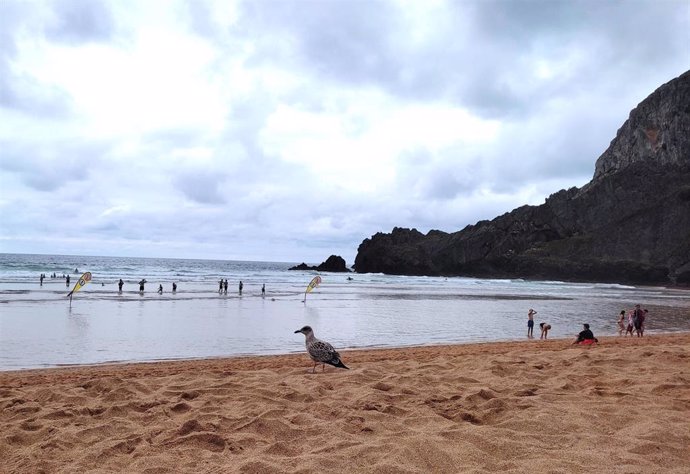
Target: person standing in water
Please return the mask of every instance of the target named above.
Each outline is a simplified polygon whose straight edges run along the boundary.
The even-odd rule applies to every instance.
[[[530,308],[528,312],[528,320],[527,324],[528,328],[527,335],[528,338],[533,338],[534,316],[537,312]]]
[[[140,293],[143,293],[144,291],[144,286],[147,280],[143,279],[139,282],[139,289]]]
[[[176,282],[173,282],[172,285],[172,292],[176,294],[177,286]]]
[[[265,284],[262,285],[261,294],[262,298],[265,297]]]
[[[239,295],[242,295],[243,285],[242,281],[240,281],[239,284]]]
[[[70,277],[68,274],[66,277],[66,286],[69,287],[70,281]]]
[[[123,280],[121,279],[119,279],[118,285],[118,289],[119,293],[122,293],[123,284],[124,284]]]

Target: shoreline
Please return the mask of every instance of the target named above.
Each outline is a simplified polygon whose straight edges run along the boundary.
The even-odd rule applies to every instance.
[[[690,333],[675,333],[638,338],[602,337],[595,347],[572,346],[571,339],[532,340],[340,351],[348,370],[329,368],[311,375],[312,364],[304,352],[294,354],[51,368],[0,373],[0,452],[7,472],[137,471],[150,474],[168,472],[321,472],[326,469],[338,472],[590,472],[594,468],[607,472],[684,472],[690,463],[688,418],[690,414]]]
[[[159,360],[125,361],[106,361],[97,363],[75,364],[65,364],[52,366],[20,369],[0,369],[0,378],[5,374],[29,373],[39,371],[44,371],[116,367],[129,366],[205,362],[230,362],[240,359],[250,361],[255,359],[293,357],[306,354],[305,350],[301,349],[291,352],[268,354],[244,354],[221,356],[159,359]],[[557,337],[541,340],[536,337],[530,340],[522,338],[450,343],[443,342],[439,343],[415,344],[402,346],[350,347],[337,349],[341,355],[351,353],[406,350],[411,349],[451,349],[457,346],[472,346],[495,345],[500,346],[508,344],[544,344],[561,341],[565,347],[575,339],[575,335],[570,338]],[[660,337],[690,336],[690,331],[678,331],[674,332],[649,332],[642,339]],[[635,336],[631,337],[623,336],[603,336],[598,338],[600,342],[600,346],[606,342],[631,339],[639,339]]]

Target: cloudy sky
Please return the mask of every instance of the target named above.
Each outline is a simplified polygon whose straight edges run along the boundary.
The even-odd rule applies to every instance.
[[[659,86],[690,68],[690,0],[572,1],[436,1],[254,0],[246,2],[87,0],[32,1],[0,0],[0,252],[144,256],[321,262],[331,254],[342,255],[350,266],[362,239],[397,226],[454,231],[525,204],[539,204],[559,189],[582,185],[592,178],[595,163],[633,107]]]

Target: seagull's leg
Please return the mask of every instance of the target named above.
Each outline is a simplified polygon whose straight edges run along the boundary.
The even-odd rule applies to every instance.
[[[318,364],[315,362],[313,367],[312,372],[313,373],[315,374],[316,373],[315,370]]]
[[[323,366],[322,372],[325,372],[325,364],[326,363],[322,364],[322,368]]]

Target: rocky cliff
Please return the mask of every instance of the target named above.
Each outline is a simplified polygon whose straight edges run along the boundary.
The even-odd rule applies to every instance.
[[[304,262],[296,266],[291,267],[287,270],[311,270],[329,272],[350,272],[346,265],[345,261],[342,257],[334,255],[330,255],[328,259],[317,266],[309,266]]]
[[[583,187],[560,191],[552,195],[541,206],[523,206],[490,221],[483,221],[454,233],[431,231],[425,235],[415,230],[395,228],[391,233],[378,233],[360,244],[354,266],[357,273],[377,272],[412,275],[460,275],[485,277],[534,278],[570,280],[690,285],[690,70],[659,88],[633,110],[606,151],[597,159],[593,180]]]

